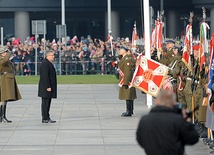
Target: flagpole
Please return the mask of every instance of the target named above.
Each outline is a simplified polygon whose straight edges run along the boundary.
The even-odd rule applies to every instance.
[[[149,16],[150,18],[149,12],[150,14],[149,9],[149,0],[143,0],[144,4],[143,2],[144,6],[144,30],[145,36],[144,41],[145,39],[144,43],[145,49],[145,56],[149,59],[151,58],[150,49],[150,23]],[[151,108],[152,106],[152,96],[148,94],[147,95],[147,104],[148,108]]]
[[[112,37],[111,22],[111,0],[107,0],[107,12],[108,16],[107,14],[108,22],[108,34],[110,37],[110,44],[111,48],[112,56],[114,56],[113,49],[112,41]]]
[[[111,28],[111,0],[108,0],[107,2],[107,6],[108,20],[108,32],[109,34],[112,33]]]
[[[65,0],[61,0],[61,24],[64,25],[65,25]]]

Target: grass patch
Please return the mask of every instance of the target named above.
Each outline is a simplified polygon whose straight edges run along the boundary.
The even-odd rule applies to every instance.
[[[60,84],[116,84],[120,81],[113,75],[60,75],[62,76],[57,76],[57,83]],[[39,76],[16,76],[16,80],[18,84],[38,84],[39,80]]]

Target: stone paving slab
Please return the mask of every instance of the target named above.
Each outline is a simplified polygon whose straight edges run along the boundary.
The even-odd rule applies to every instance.
[[[41,99],[37,97],[38,87],[37,85],[19,85],[19,86],[23,100],[8,103],[8,118],[12,120],[13,124],[0,124],[0,155],[140,155],[138,154],[145,155],[144,151],[139,146],[136,141],[136,129],[141,116],[149,112],[149,110],[145,104],[146,96],[137,91],[138,95],[138,99],[135,102],[135,109],[133,117],[124,118],[120,116],[125,108],[125,102],[118,99],[118,86],[116,85],[106,84],[108,85],[58,85],[58,98],[52,101],[51,110],[51,118],[57,121],[55,124],[42,124],[40,111],[41,103]],[[209,155],[210,150],[200,142],[196,145],[187,147],[186,149],[187,155]]]

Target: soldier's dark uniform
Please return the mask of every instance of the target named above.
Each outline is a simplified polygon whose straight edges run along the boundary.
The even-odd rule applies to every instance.
[[[125,112],[120,116],[131,116],[133,113],[133,100],[137,98],[136,93],[136,91],[134,87],[128,88],[128,86],[132,79],[132,76],[134,72],[135,64],[132,56],[131,56],[127,54],[124,56],[123,56],[119,63],[119,67],[120,71],[124,74],[124,81],[123,86],[119,88],[119,99],[122,100],[126,100],[126,112]],[[123,80],[120,74],[119,81]],[[123,48],[126,50],[129,50],[125,48]]]

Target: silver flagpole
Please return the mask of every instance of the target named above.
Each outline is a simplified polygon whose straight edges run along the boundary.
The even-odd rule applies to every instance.
[[[108,0],[107,2],[107,6],[108,20],[108,34],[110,37],[110,43],[112,55],[113,57],[113,51],[112,38],[111,22],[111,0]]]
[[[111,0],[108,0],[107,7],[108,7],[107,11],[108,9],[108,32],[109,34],[112,33],[111,26]]]
[[[3,37],[3,27],[1,27],[1,46],[4,46]]]
[[[149,9],[149,0],[143,0],[144,4],[144,27],[145,39],[144,37],[145,43],[144,42],[145,50],[145,56],[149,59],[151,58],[150,49],[150,23],[149,16],[150,18],[149,12],[150,14]],[[147,95],[147,104],[148,108],[151,108],[152,106],[152,96],[148,94]]]
[[[61,17],[62,15],[61,20],[61,24],[64,25],[65,25],[65,0],[61,0]]]

